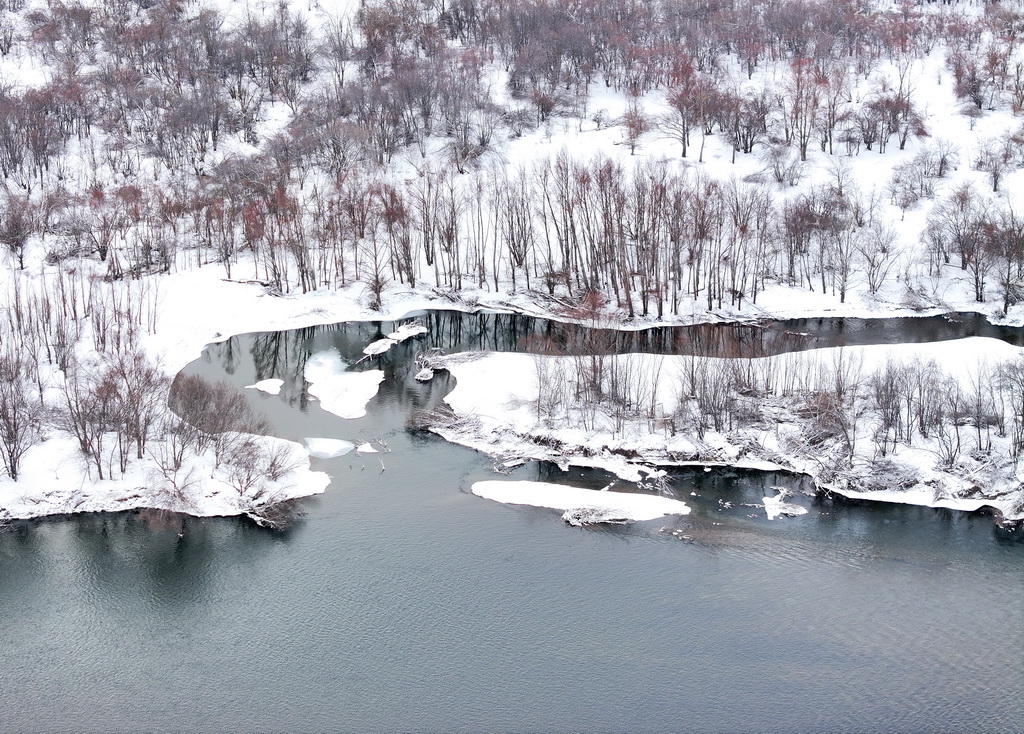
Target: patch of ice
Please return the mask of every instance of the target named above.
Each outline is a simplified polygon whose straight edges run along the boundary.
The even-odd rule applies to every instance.
[[[470,491],[477,496],[508,504],[529,505],[579,513],[585,510],[598,511],[617,518],[621,521],[644,521],[671,514],[684,515],[690,513],[690,508],[681,501],[653,495],[594,490],[540,482],[522,481],[501,481],[491,480],[474,483]]]
[[[244,387],[247,389],[254,389],[273,395],[278,395],[282,388],[284,381],[280,379],[266,379]]]
[[[380,453],[377,449],[373,447],[371,443],[367,442],[364,442],[357,447],[356,450],[359,453]]]
[[[807,514],[807,509],[799,505],[788,503],[783,500],[790,494],[786,489],[779,487],[773,489],[779,489],[779,494],[775,497],[763,497],[762,501],[769,520],[773,520],[777,517],[782,516],[792,517]]]
[[[319,399],[322,408],[343,418],[352,419],[366,415],[366,404],[376,395],[380,382],[385,378],[382,370],[370,370],[362,372],[346,372],[347,364],[336,350],[332,349],[327,351],[316,353],[307,360],[304,373],[305,378],[310,384],[308,390],[309,394]]]
[[[369,357],[372,356],[376,356],[385,353],[399,342],[386,336],[385,338],[372,342],[363,349],[363,354]]]
[[[413,322],[399,327],[394,331],[387,335],[387,338],[396,342],[401,342],[413,337],[429,333],[428,328],[419,322]]]
[[[324,438],[312,438],[308,437],[304,439],[309,455],[319,458],[332,458],[342,456],[350,452],[355,449],[355,444],[344,440]]]
[[[426,367],[418,371],[414,378],[416,381],[423,382],[427,382],[433,379],[435,374],[434,370],[428,367]]]

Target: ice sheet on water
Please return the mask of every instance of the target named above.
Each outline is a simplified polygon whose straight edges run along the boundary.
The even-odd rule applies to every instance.
[[[280,379],[266,379],[244,387],[247,389],[254,389],[273,395],[278,395],[281,391],[284,381]]]
[[[333,458],[347,454],[355,449],[355,444],[348,441],[337,439],[310,437],[304,439],[309,455],[319,458]]]
[[[784,501],[789,494],[786,489],[779,487],[774,487],[780,491],[776,497],[763,497],[762,499],[768,519],[772,520],[780,516],[792,517],[807,514],[808,510],[802,506]]]
[[[311,355],[306,364],[304,375],[309,384],[308,393],[319,399],[322,408],[343,418],[354,419],[366,415],[366,404],[376,395],[380,382],[385,378],[382,370],[371,370],[360,372],[346,372],[348,365],[341,357],[337,350],[331,349]]]
[[[392,332],[387,335],[387,338],[396,342],[401,342],[413,337],[428,333],[428,328],[419,322],[412,322],[398,327]]]
[[[399,342],[386,336],[385,338],[372,342],[363,349],[363,354],[367,356],[377,356],[386,352]]]

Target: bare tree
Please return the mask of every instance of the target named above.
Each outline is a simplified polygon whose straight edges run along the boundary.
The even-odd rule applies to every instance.
[[[43,406],[40,400],[31,394],[30,367],[25,357],[8,353],[0,357],[0,457],[7,473],[13,480],[18,481],[23,457],[40,439],[43,414]]]

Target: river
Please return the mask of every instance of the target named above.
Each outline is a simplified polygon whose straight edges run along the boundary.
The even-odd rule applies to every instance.
[[[411,356],[423,343],[401,344],[380,362],[387,375],[365,418],[347,422],[322,411],[302,391],[301,366],[307,355],[333,346],[350,359],[391,324],[368,323],[238,337],[210,348],[187,370],[245,385],[271,376],[287,380],[280,397],[244,391],[283,437],[325,436],[376,443],[385,453],[313,460],[333,477],[327,494],[304,501],[307,516],[286,534],[270,533],[239,519],[199,519],[142,512],[28,521],[0,535],[1,731],[26,731],[940,731],[1017,731],[1024,714],[1024,544],[983,515],[797,496],[810,514],[771,522],[755,504],[774,484],[800,485],[795,478],[760,473],[679,471],[672,490],[695,509],[690,516],[625,526],[578,529],[563,524],[554,510],[498,505],[467,493],[471,482],[494,477],[487,457],[404,427],[410,410],[435,404],[451,386],[443,374],[426,386],[409,379]],[[429,314],[430,341],[446,347],[511,349],[554,348],[546,324],[520,317]],[[602,487],[610,478],[599,473],[529,463],[513,477]],[[782,334],[788,350],[799,333],[816,332],[805,322],[755,331]]]

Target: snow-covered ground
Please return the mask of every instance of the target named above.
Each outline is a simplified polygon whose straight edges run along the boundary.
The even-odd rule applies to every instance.
[[[471,360],[453,360],[449,367],[458,385],[446,398],[456,417],[433,429],[447,439],[505,459],[516,457],[553,461],[562,465],[601,467],[636,482],[638,471],[653,466],[707,465],[796,471],[814,477],[825,488],[850,497],[972,511],[987,506],[997,509],[1005,520],[1020,520],[1024,474],[1015,462],[984,457],[974,461],[965,455],[956,467],[939,466],[937,439],[915,441],[912,445],[897,444],[882,457],[871,437],[876,426],[862,416],[853,428],[855,453],[845,473],[828,464],[825,446],[809,446],[803,437],[804,427],[785,401],[764,401],[766,414],[754,424],[737,426],[731,431],[709,431],[700,439],[681,425],[669,427],[667,421],[678,412],[683,375],[692,362],[685,356],[621,355],[610,359],[627,363],[635,380],[656,386],[648,398],[662,419],[631,419],[614,428],[572,405],[558,420],[538,412],[538,393],[540,377],[576,370],[573,358],[490,353]],[[775,363],[769,371],[789,370],[812,375],[824,365],[841,363],[857,365],[858,374],[865,375],[886,365],[920,364],[932,360],[946,368],[946,374],[966,387],[983,366],[993,367],[1021,358],[1021,349],[995,339],[971,338],[938,343],[833,348],[755,360]],[[884,475],[878,478],[879,488],[868,490],[856,478],[881,465],[889,467],[889,485]],[[970,441],[966,428],[962,440],[965,447]]]
[[[55,514],[157,508],[203,516],[249,514],[259,507],[323,492],[330,482],[327,473],[310,470],[309,456],[337,457],[354,448],[350,443],[328,438],[309,438],[305,446],[271,437],[250,437],[259,445],[281,454],[276,459],[289,470],[279,480],[254,481],[232,475],[227,467],[217,467],[211,448],[199,456],[187,456],[184,465],[173,471],[162,468],[156,456],[165,450],[159,442],[151,442],[146,459],[132,458],[123,477],[111,456],[114,478],[100,479],[69,433],[50,430],[48,438],[27,451],[18,481],[0,477],[0,519],[23,519]],[[360,289],[296,297],[270,296],[261,286],[224,281],[220,269],[209,267],[152,279],[152,329],[138,341],[152,359],[170,377],[199,356],[205,345],[247,332],[291,328],[348,320],[384,317],[359,305]],[[311,395],[319,395],[324,409],[352,419],[365,414],[365,404],[375,395],[383,373],[375,370],[347,374],[337,353],[326,352],[313,356],[307,369]],[[430,297],[407,295],[396,297],[389,318],[396,319],[431,303]],[[274,395],[280,390],[281,380],[267,380],[248,386]]]
[[[449,366],[458,386],[446,399],[461,419],[458,426],[437,429],[445,438],[502,457],[517,456],[605,468],[630,481],[648,481],[656,471],[651,465],[727,465],[763,469],[786,468],[817,475],[813,459],[781,453],[778,434],[760,430],[753,450],[750,444],[735,445],[728,436],[709,432],[701,442],[682,433],[669,437],[661,430],[639,429],[617,435],[579,428],[548,429],[535,418],[538,361],[567,359],[516,354],[485,354],[476,359],[454,360]],[[155,328],[140,341],[170,375],[198,356],[205,345],[241,333],[301,327],[347,320],[396,320],[411,312],[444,305],[429,293],[394,288],[385,294],[383,313],[362,306],[362,288],[288,296],[270,295],[259,285],[225,281],[216,267],[208,267],[163,277],[159,284]],[[210,465],[199,461],[192,475],[201,490],[182,503],[150,479],[155,468],[139,461],[124,479],[100,481],[92,477],[71,438],[58,436],[29,451],[21,481],[0,480],[0,504],[8,517],[31,517],[77,511],[115,510],[136,507],[164,507],[201,515],[245,513],[245,498],[211,473]],[[901,362],[933,358],[958,378],[966,380],[983,360],[992,365],[1018,357],[1022,350],[993,339],[971,339],[928,344],[844,348],[846,356],[860,360],[865,372],[891,359]],[[1015,492],[998,499],[955,496],[965,488],[934,468],[934,455],[928,447],[900,449],[897,459],[920,470],[923,483],[908,490],[859,491],[836,485],[832,488],[852,497],[969,510],[989,505],[1007,512],[1019,500]],[[686,358],[631,355],[644,364],[638,369],[660,374],[658,398],[664,412],[670,412],[677,398],[674,385]],[[309,471],[307,460],[277,492],[280,498],[293,498],[323,491],[329,479],[322,473]],[[341,415],[362,414],[380,379],[372,371],[358,390],[336,391],[338,403],[328,402]],[[340,359],[327,353],[313,363],[312,383],[325,385],[359,375],[345,373]],[[345,442],[325,444],[322,439],[307,439],[309,454],[333,457],[352,448]],[[810,359],[827,364],[841,350],[820,350],[769,360]],[[521,299],[498,295],[477,304],[512,309]],[[1002,477],[1002,485],[984,488],[987,496],[1008,489],[1015,475]],[[541,315],[554,315],[536,302],[527,311]]]
[[[326,473],[310,471],[308,454],[298,444],[271,437],[254,437],[262,446],[283,452],[282,461],[293,469],[277,480],[268,482],[233,475],[228,468],[216,466],[212,449],[189,457],[185,465],[176,471],[163,471],[155,461],[137,461],[130,464],[127,472],[114,478],[99,480],[90,472],[73,438],[66,436],[55,436],[29,449],[18,482],[7,479],[0,480],[0,518],[19,519],[84,512],[119,511],[143,508],[162,509],[202,516],[258,514],[260,507],[296,498],[322,493],[330,482]]]

